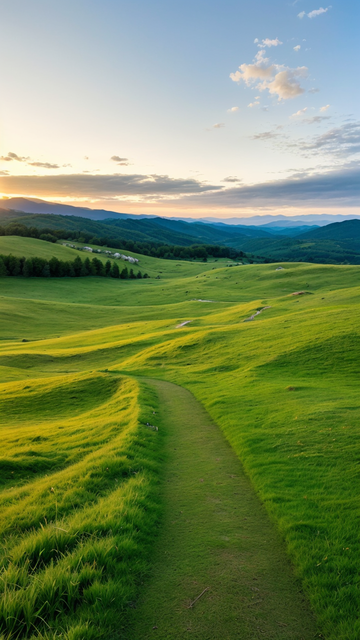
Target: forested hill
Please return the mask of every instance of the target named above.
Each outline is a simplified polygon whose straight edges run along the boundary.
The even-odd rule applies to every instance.
[[[238,230],[232,227],[218,228],[209,224],[199,223],[190,223],[160,218],[146,219],[136,219],[132,218],[115,220],[97,221],[75,216],[62,216],[51,214],[37,214],[25,215],[20,212],[5,212],[0,217],[0,225],[18,224],[49,230],[65,229],[71,231],[78,231],[85,234],[90,234],[96,238],[107,238],[111,241],[119,239],[130,240],[137,242],[151,242],[184,246],[190,246],[194,244],[218,244],[232,247],[236,242],[244,241],[250,237],[274,237],[262,229],[256,230],[243,227]]]
[[[258,253],[273,260],[290,261],[300,261],[327,264],[360,264],[360,220],[350,220],[342,222],[330,224],[326,226],[309,231],[294,238],[262,238],[239,240],[234,242],[233,247],[250,253]]]
[[[63,239],[71,238],[97,245],[105,245],[117,247],[119,242],[142,243],[149,243],[153,245],[175,245],[179,247],[190,247],[194,245],[218,245],[246,253],[249,257],[258,256],[279,261],[300,261],[327,264],[360,264],[360,220],[350,220],[334,223],[302,233],[294,237],[275,236],[264,229],[244,226],[207,224],[202,222],[188,222],[163,218],[136,218],[112,219],[101,221],[77,216],[46,214],[25,214],[21,212],[1,210],[0,215],[0,232],[9,235],[24,235],[16,229],[16,225],[24,225],[28,228],[34,227],[48,233],[57,230],[57,238],[61,230],[73,233],[70,235],[62,234]],[[128,246],[130,250],[141,252],[140,248]]]
[[[52,214],[66,216],[75,216],[95,220],[103,220],[111,218],[119,219],[137,217],[154,217],[152,216],[139,216],[132,214],[114,212],[102,209],[93,209],[64,204],[43,201],[38,199],[34,200],[21,197],[15,197],[1,201],[6,209],[27,214]]]
[[[352,246],[352,248],[356,248],[360,250],[360,219],[355,219],[353,220],[348,220],[341,222],[334,223],[308,231],[297,237],[303,239],[326,240],[331,240],[345,242]]]

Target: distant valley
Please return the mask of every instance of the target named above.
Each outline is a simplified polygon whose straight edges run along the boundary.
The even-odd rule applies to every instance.
[[[330,216],[300,216],[296,219],[290,219],[283,216],[264,216],[265,224],[255,224],[261,222],[261,216],[241,220],[242,224],[235,224],[235,219],[230,219],[226,222],[197,220],[184,221],[179,219],[151,216],[133,215],[102,210],[96,210],[22,198],[12,198],[2,201],[8,208],[0,209],[0,223],[3,228],[2,234],[22,235],[16,232],[14,223],[48,231],[65,230],[78,233],[87,242],[94,240],[93,244],[105,243],[115,247],[115,242],[123,240],[135,243],[134,250],[142,253],[141,243],[154,243],[161,245],[189,247],[193,245],[219,245],[245,252],[255,258],[259,257],[273,261],[300,261],[324,264],[360,264],[360,220],[355,218],[333,222],[329,221]],[[334,216],[337,220],[342,216]]]

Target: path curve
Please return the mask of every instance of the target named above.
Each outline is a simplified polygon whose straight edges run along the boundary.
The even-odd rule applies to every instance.
[[[243,322],[246,322],[253,321],[255,318],[257,316],[265,310],[271,308],[271,306],[266,306],[258,310],[250,317],[244,320]]]
[[[164,515],[154,552],[154,561],[152,575],[133,614],[133,626],[126,640],[145,640],[152,637],[161,640],[176,640],[189,637],[199,640],[312,640],[317,632],[315,622],[285,553],[284,546],[244,473],[241,464],[220,430],[213,422],[202,406],[189,391],[170,383],[157,380],[147,380],[159,396],[161,410],[157,423],[165,435],[166,459],[164,471]]]

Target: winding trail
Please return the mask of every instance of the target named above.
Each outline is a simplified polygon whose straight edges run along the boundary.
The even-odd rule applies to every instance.
[[[244,320],[243,322],[246,322],[253,321],[255,318],[257,316],[265,310],[271,308],[270,306],[266,306],[257,311],[250,317]]]
[[[166,458],[164,472],[164,516],[154,551],[153,573],[133,614],[132,629],[126,640],[145,640],[152,637],[161,640],[174,640],[191,637],[200,640],[309,640],[315,637],[316,625],[287,558],[281,541],[243,471],[241,464],[220,430],[212,421],[202,406],[189,391],[170,383],[154,380],[146,380],[158,393],[161,411],[157,424],[165,433]]]

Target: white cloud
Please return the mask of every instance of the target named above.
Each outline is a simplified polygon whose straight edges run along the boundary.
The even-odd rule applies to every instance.
[[[230,113],[234,113],[238,111],[240,109],[238,108],[240,107],[236,106],[234,107],[233,107],[227,110]]]
[[[280,134],[273,131],[267,131],[257,134],[253,135],[252,138],[254,140],[265,140],[265,141],[278,137]]]
[[[0,161],[10,162],[14,161],[24,163],[29,166],[32,166],[37,168],[54,169],[59,169],[60,165],[48,162],[42,161],[35,161],[28,157],[20,156],[14,152],[10,152],[5,156],[1,156]],[[62,167],[67,167],[71,166],[70,164],[66,164]]]
[[[212,128],[218,129],[221,128],[225,127],[225,123],[217,123],[215,124],[214,124]]]
[[[263,82],[259,88],[264,89],[268,89],[270,94],[277,95],[279,101],[283,100],[292,99],[304,93],[304,90],[301,86],[297,78],[302,77],[306,77],[307,73],[307,67],[300,67],[296,69],[288,69],[281,71],[275,75],[274,79],[270,82]]]
[[[313,124],[318,124],[325,120],[330,119],[330,116],[313,116],[313,117],[305,119],[304,120],[303,122],[310,125]]]
[[[257,38],[254,39],[254,44],[257,44],[259,41],[259,39]]]
[[[30,160],[30,158],[28,157],[23,157],[13,152],[8,152],[7,156],[1,156],[0,160],[3,161],[10,162],[14,161],[21,162],[26,162]]]
[[[58,169],[60,168],[58,164],[55,164],[47,162],[31,162],[27,163],[31,166],[33,166],[39,168],[54,169]],[[72,166],[70,165],[63,165],[66,166]]]
[[[324,106],[320,108],[320,112],[326,112],[330,107],[329,103],[328,105]]]
[[[301,45],[295,45],[297,46],[293,47],[293,49],[295,52],[299,52],[301,48]]]
[[[256,89],[261,91],[268,90],[270,94],[277,96],[279,101],[293,98],[304,93],[304,89],[300,85],[299,78],[303,78],[307,77],[307,67],[299,67],[294,69],[286,67],[283,65],[271,64],[269,60],[265,55],[265,51],[262,47],[257,53],[251,64],[242,63],[236,72],[230,74],[230,78],[235,82],[239,83],[242,81],[248,86],[255,85]],[[252,102],[250,106],[255,106],[257,102]]]
[[[306,14],[306,12],[304,11],[300,12],[297,17],[301,19],[302,19],[306,16],[311,19],[327,12],[331,7],[331,4],[329,7],[325,8],[321,7]]]
[[[243,180],[235,176],[228,176],[222,180],[222,182],[231,183],[241,183],[242,181]]]
[[[255,101],[251,103],[247,106],[251,108],[256,106],[260,104],[260,102],[259,101]]]
[[[306,107],[300,110],[299,110],[295,113],[290,116],[292,118],[299,117],[306,113],[306,111],[309,109]]]
[[[275,68],[274,66],[266,67],[262,67],[257,64],[242,64],[236,72],[230,74],[230,78],[235,82],[243,81],[249,86],[252,82],[260,79],[263,80],[271,77]]]
[[[256,53],[255,58],[257,64],[266,64],[269,62],[269,58],[266,58],[266,53],[264,49],[261,49]]]
[[[263,39],[260,44],[257,45],[262,48],[276,46],[274,47],[284,44],[277,38],[272,40],[268,38],[264,39]]]
[[[325,13],[332,7],[330,6],[326,8],[321,7],[317,10],[314,10],[307,14],[307,15],[309,18],[313,18]]]
[[[128,166],[129,164],[129,162],[127,158],[124,158],[117,155],[113,155],[110,159],[112,161],[116,162],[118,165],[123,166]]]
[[[314,139],[311,144],[305,145],[305,150],[311,150],[316,153],[321,150],[328,154],[330,153],[339,157],[349,157],[352,155],[360,153],[360,122],[352,122],[330,130]]]

